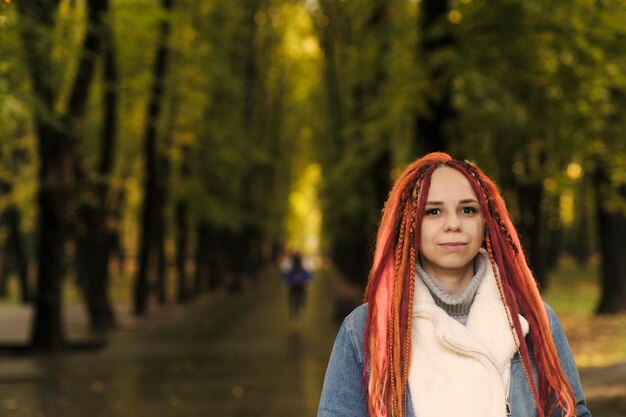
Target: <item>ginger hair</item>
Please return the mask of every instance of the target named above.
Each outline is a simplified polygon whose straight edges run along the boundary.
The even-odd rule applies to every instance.
[[[477,167],[471,163],[452,159],[447,153],[429,153],[408,165],[395,181],[386,203],[378,230],[373,265],[370,272],[364,299],[368,306],[364,340],[365,363],[363,379],[369,417],[398,417],[406,415],[408,377],[411,347],[411,322],[416,264],[419,251],[421,224],[433,171],[442,165],[458,170],[467,178],[479,201],[486,225],[485,244],[513,334],[518,346],[518,352],[540,417],[550,416],[556,407],[561,407],[564,416],[575,415],[576,400],[571,387],[562,369],[551,334],[549,320],[534,277],[527,264],[518,236],[498,187]],[[537,385],[532,377],[529,345],[533,348],[538,381]],[[529,323],[528,343],[524,337],[519,318],[520,313]]]

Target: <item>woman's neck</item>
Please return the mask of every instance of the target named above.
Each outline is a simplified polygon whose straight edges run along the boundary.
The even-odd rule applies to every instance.
[[[473,262],[461,269],[425,268],[424,270],[440,289],[446,293],[452,295],[461,295],[475,274],[475,268]]]

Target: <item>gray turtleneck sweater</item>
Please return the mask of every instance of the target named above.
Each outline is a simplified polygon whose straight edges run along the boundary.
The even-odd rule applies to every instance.
[[[474,259],[475,272],[474,276],[461,295],[451,295],[442,290],[436,283],[424,270],[418,261],[417,267],[417,273],[421,279],[427,286],[437,306],[443,309],[446,313],[459,322],[464,325],[466,324],[469,312],[477,290],[482,280],[486,273],[487,261],[484,255],[480,253]]]

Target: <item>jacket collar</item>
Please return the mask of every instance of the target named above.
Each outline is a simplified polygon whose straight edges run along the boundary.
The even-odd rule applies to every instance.
[[[487,272],[478,289],[465,326],[453,319],[442,309],[436,305],[427,287],[418,276],[415,277],[416,281],[413,311],[413,316],[417,318],[428,318],[434,321],[440,338],[444,336],[448,343],[459,351],[479,353],[486,356],[503,372],[508,368],[511,359],[517,350],[517,344],[509,325],[507,310],[500,295],[494,272],[487,258]],[[528,322],[523,317],[519,316],[524,335],[528,334]],[[487,256],[485,252],[481,250],[477,256]]]

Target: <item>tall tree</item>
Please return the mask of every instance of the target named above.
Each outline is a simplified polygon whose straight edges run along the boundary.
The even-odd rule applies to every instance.
[[[140,242],[139,247],[139,266],[134,289],[134,314],[141,314],[146,313],[149,289],[149,273],[157,271],[158,238],[157,229],[164,226],[160,223],[159,213],[155,210],[158,200],[159,173],[158,168],[158,147],[157,143],[158,133],[157,129],[162,111],[165,82],[168,68],[169,50],[169,44],[171,29],[169,14],[173,8],[173,0],[160,0],[164,15],[160,23],[156,46],[156,53],[153,64],[152,81],[148,106],[143,140],[145,165],[144,193]]]
[[[426,108],[415,115],[413,139],[415,143],[414,149],[420,149],[425,152],[442,151],[448,150],[450,139],[447,129],[454,116],[454,109],[452,103],[452,84],[454,76],[452,62],[444,57],[450,56],[456,45],[449,21],[450,5],[449,0],[425,0],[420,3],[419,22],[419,38],[417,55],[419,60],[425,63],[425,83],[428,87],[424,92],[426,96]]]
[[[192,180],[189,186],[195,201],[190,201],[190,213],[196,221],[196,286],[208,288],[224,282],[236,290],[245,277],[253,278],[265,261],[263,247],[274,246],[282,237],[283,224],[281,218],[287,205],[285,179],[292,156],[285,151],[284,104],[290,93],[289,83],[291,76],[284,68],[283,60],[279,54],[284,45],[278,22],[297,17],[297,6],[282,0],[263,0],[235,3],[221,0],[206,8],[202,15],[206,23],[197,29],[203,44],[210,48],[205,58],[209,64],[211,77],[206,83],[207,100],[203,107],[202,121],[197,130],[197,138],[192,146]],[[296,11],[296,15],[288,18],[288,11]]]
[[[598,76],[594,90],[596,98],[598,90],[604,93],[597,99],[603,106],[598,109],[604,120],[596,140],[586,147],[594,188],[596,216],[599,234],[598,239],[602,256],[601,275],[601,286],[602,292],[596,311],[601,314],[613,314],[626,311],[626,246],[623,237],[626,232],[626,179],[623,174],[626,164],[626,140],[624,136],[626,125],[622,110],[626,104],[626,76],[617,69],[626,65],[626,55],[624,51],[624,39],[626,39],[626,28],[621,23],[626,17],[626,9],[610,2],[594,4],[592,10],[584,15],[593,23],[589,28],[589,37],[597,48],[591,51]],[[598,48],[603,52],[598,54]]]
[[[559,237],[559,230],[550,231],[548,226],[559,227],[550,214],[558,189],[546,190],[546,184],[557,182],[566,165],[584,147],[587,140],[596,135],[595,128],[601,118],[580,110],[588,106],[603,106],[588,91],[589,86],[597,82],[598,71],[593,61],[597,51],[587,33],[572,26],[572,21],[587,19],[586,5],[568,2],[507,2],[492,6],[482,2],[458,4],[454,12],[459,20],[456,37],[460,50],[467,51],[457,56],[458,71],[453,92],[459,118],[455,133],[460,140],[462,153],[478,159],[498,177],[500,185],[510,192],[509,197],[531,266],[543,289],[547,287],[550,248]],[[574,37],[566,37],[563,33],[573,33]]]
[[[109,261],[111,249],[110,241],[111,187],[117,137],[117,105],[118,99],[116,50],[109,12],[110,8],[109,0],[99,0],[95,10],[91,29],[87,35],[98,39],[93,41],[103,45],[99,50],[91,50],[92,55],[97,53],[103,68],[102,119],[98,160],[96,167],[87,167],[84,158],[77,158],[76,173],[78,188],[80,192],[77,210],[76,244],[77,252],[77,269],[78,281],[84,293],[90,325],[93,331],[100,332],[116,327],[116,319],[109,295]]]
[[[608,166],[601,160],[596,166],[592,175],[595,189],[595,197],[596,215],[598,226],[600,250],[602,255],[601,277],[601,297],[596,309],[599,314],[611,314],[626,311],[626,259],[624,255],[626,251],[626,243],[623,238],[626,231],[626,215],[623,206],[626,199],[626,185],[616,186],[610,178]],[[622,200],[621,204],[616,199],[616,195]]]
[[[38,252],[39,265],[31,345],[34,349],[53,350],[62,348],[65,343],[62,315],[61,283],[63,275],[64,250],[69,226],[67,214],[72,212],[72,189],[74,181],[73,168],[75,160],[75,142],[84,119],[90,86],[95,66],[95,53],[100,46],[98,37],[91,34],[96,25],[101,7],[96,0],[88,1],[87,30],[79,51],[76,74],[70,87],[66,109],[59,114],[55,108],[60,89],[52,57],[53,45],[53,35],[59,2],[55,0],[34,0],[17,3],[22,20],[20,31],[31,76],[34,101],[34,124],[38,141],[39,177],[38,205],[39,209]]]
[[[185,198],[179,198],[176,202],[175,214],[176,236],[176,256],[177,282],[177,287],[176,298],[179,303],[186,301],[190,294],[188,286],[188,272],[187,272],[189,237],[189,204]],[[180,177],[183,183],[189,180],[190,170],[189,164],[191,163],[189,146],[184,146],[182,150],[182,161],[180,165]]]
[[[166,119],[163,130],[161,145],[157,151],[158,167],[158,180],[156,196],[155,218],[157,219],[155,226],[156,231],[155,236],[157,250],[158,264],[156,289],[157,287],[157,299],[160,304],[165,304],[167,300],[167,286],[168,260],[166,245],[167,233],[167,206],[169,194],[169,187],[171,172],[171,164],[170,157],[173,147],[173,138],[175,134],[176,124],[176,120],[180,106],[180,98],[177,93],[171,92],[168,99],[169,103]]]
[[[379,213],[388,193],[394,156],[392,148],[394,132],[389,121],[387,90],[390,82],[389,64],[393,59],[393,37],[400,11],[397,2],[385,0],[378,0],[349,4],[322,2],[317,20],[323,22],[319,35],[325,58],[324,73],[326,86],[327,138],[319,149],[319,155],[327,182],[322,193],[325,203],[324,228],[329,237],[329,247],[332,259],[340,271],[352,282],[364,284],[370,264],[370,255]]]
[[[34,115],[40,165],[38,174],[40,189],[37,197],[39,206],[39,224],[37,294],[35,302],[35,316],[31,343],[34,348],[47,350],[58,349],[64,345],[65,341],[61,309],[61,283],[63,272],[62,264],[64,257],[63,249],[66,236],[66,219],[69,197],[71,162],[71,149],[68,139],[54,122],[54,105],[57,87],[52,76],[54,72],[50,52],[52,48],[52,34],[58,1],[33,0],[17,3],[22,19],[21,32],[32,83],[33,94],[35,98]]]

